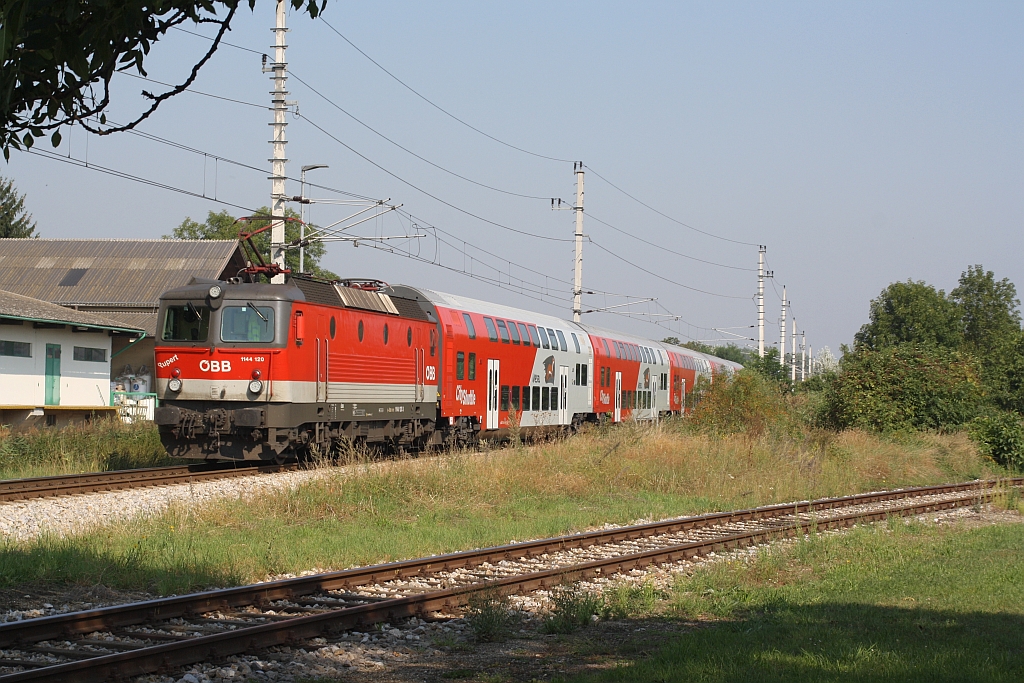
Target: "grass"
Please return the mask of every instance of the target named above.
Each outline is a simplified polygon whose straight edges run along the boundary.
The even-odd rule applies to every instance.
[[[341,568],[567,533],[610,522],[625,523],[642,518],[660,518],[862,491],[897,485],[924,484],[1000,474],[962,435],[930,435],[882,438],[859,432],[810,432],[791,435],[698,434],[678,420],[655,426],[626,424],[614,429],[596,429],[569,439],[478,454],[457,453],[437,458],[354,465],[346,475],[330,475],[290,491],[262,495],[258,505],[244,500],[178,506],[159,516],[105,527],[71,538],[42,538],[31,543],[0,545],[0,585],[13,586],[25,583],[96,584],[169,593],[262,580],[270,575],[320,568]]]
[[[9,479],[140,468],[171,464],[175,461],[168,457],[160,441],[156,427],[151,423],[126,424],[117,419],[102,419],[89,423],[57,429],[42,429],[24,433],[11,433],[9,429],[0,426],[0,479]]]
[[[604,683],[635,680],[669,682],[796,681],[1024,681],[1024,523],[968,529],[932,527],[895,520],[888,525],[857,529],[843,536],[823,535],[789,546],[762,551],[751,561],[712,565],[676,583],[664,613],[686,619],[711,620],[712,624],[672,638],[648,659],[572,680],[578,683]]]

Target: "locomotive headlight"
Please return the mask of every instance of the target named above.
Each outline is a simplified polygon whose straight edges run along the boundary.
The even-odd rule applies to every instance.
[[[255,379],[249,382],[248,387],[249,391],[255,394],[258,394],[262,391],[263,385],[262,381]]]
[[[181,379],[175,377],[170,379],[168,383],[168,389],[171,391],[176,393],[180,391],[182,387],[182,383]]]
[[[219,298],[223,292],[222,288],[218,285],[214,285],[210,287],[208,292],[209,296],[213,299]]]

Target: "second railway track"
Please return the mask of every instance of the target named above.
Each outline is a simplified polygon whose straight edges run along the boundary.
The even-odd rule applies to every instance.
[[[99,681],[169,670],[199,662],[336,633],[355,627],[459,608],[473,592],[486,588],[510,592],[527,592],[571,581],[673,562],[804,533],[987,502],[1004,486],[1023,486],[1024,479],[913,488],[703,515],[373,566],[0,624],[0,670],[11,672],[0,676],[0,682],[55,680],[70,681]]]
[[[194,481],[222,479],[264,473],[273,473],[297,470],[299,466],[295,464],[275,465],[254,465],[216,466],[190,465],[160,467],[118,471],[63,475],[0,481],[0,503],[41,498],[64,496],[186,483]]]

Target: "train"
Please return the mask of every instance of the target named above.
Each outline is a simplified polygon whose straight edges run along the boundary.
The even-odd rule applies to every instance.
[[[155,387],[160,403],[153,417],[169,455],[188,459],[281,462],[311,453],[328,453],[341,442],[406,451],[458,447],[576,429],[585,423],[656,420],[685,411],[687,394],[699,379],[735,371],[741,365],[675,345],[468,297],[369,279],[327,280],[291,274],[283,285],[241,279],[199,280],[161,294],[155,357]]]

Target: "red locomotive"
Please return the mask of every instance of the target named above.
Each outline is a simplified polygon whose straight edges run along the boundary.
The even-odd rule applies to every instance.
[[[510,307],[428,290],[373,281],[328,282],[296,276],[284,284],[203,281],[165,292],[161,298],[156,357],[156,384],[161,403],[154,417],[169,453],[188,458],[239,460],[282,460],[315,448],[327,453],[333,443],[345,440],[412,450],[506,438],[513,428],[528,436],[597,420],[652,419],[681,412],[697,376],[731,371],[739,365],[682,348]]]

